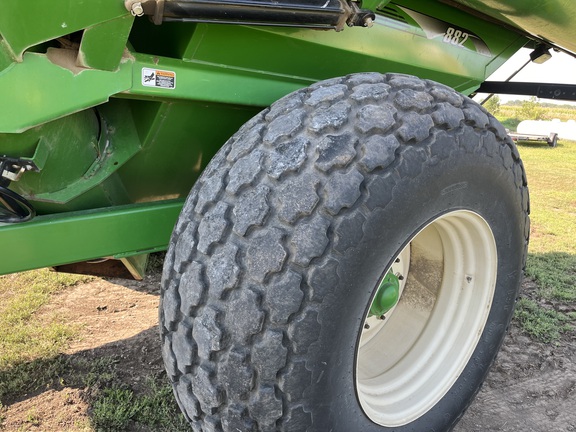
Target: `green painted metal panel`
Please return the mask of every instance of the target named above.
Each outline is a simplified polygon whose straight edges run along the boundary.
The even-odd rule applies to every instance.
[[[106,101],[110,96],[126,91],[136,97],[194,100],[253,106],[265,106],[287,93],[320,79],[359,71],[404,72],[436,80],[464,92],[472,91],[483,81],[489,68],[494,70],[525,41],[495,25],[486,24],[444,6],[434,4],[427,13],[447,14],[449,20],[471,29],[485,41],[490,50],[490,55],[455,47],[436,39],[424,38],[417,22],[398,32],[397,24],[381,13],[372,29],[350,28],[341,33],[291,29],[277,29],[235,26],[182,24],[170,39],[170,32],[162,31],[169,52],[181,51],[182,59],[135,53],[136,62],[133,66],[127,57],[116,72],[77,68],[77,53],[72,50],[48,49],[48,54],[26,53],[23,63],[0,73],[0,91],[4,96],[0,102],[0,110],[10,113],[0,119],[0,132],[17,132],[44,122]],[[107,38],[103,38],[98,46],[99,34],[111,26],[121,34],[133,17],[124,17],[91,27],[85,32],[80,58],[89,63],[88,53],[93,53],[93,65],[103,68],[113,68],[114,61],[106,57]],[[145,70],[168,70],[176,75],[174,88],[156,88],[143,85]],[[157,29],[141,19],[136,27],[142,26],[149,31],[139,31],[135,47],[147,50],[158,45]],[[123,40],[120,36],[110,51],[117,54]],[[44,85],[48,79],[52,85]]]
[[[576,54],[576,2],[572,0],[548,0],[544,1],[524,0],[454,0],[455,2],[479,11],[500,21],[523,30],[539,38],[543,38]]]
[[[25,50],[30,47],[95,25],[102,22],[129,15],[122,1],[116,0],[42,0],[27,1],[18,0],[2,0],[2,13],[0,13],[0,34],[7,41],[16,57],[20,60]]]
[[[256,106],[262,107],[290,92],[314,82],[312,78],[267,73],[262,71],[241,69],[219,64],[212,64],[201,62],[189,62],[176,59],[138,54],[134,54],[135,60],[133,74],[133,87],[125,93],[151,99],[170,99],[193,100],[237,105]],[[176,74],[175,89],[148,87],[142,84],[143,69],[170,71]]]
[[[131,201],[138,202],[187,196],[192,186],[214,154],[241,125],[258,112],[259,108],[179,100],[180,101],[159,102],[130,101],[133,120],[139,132],[142,143],[142,150],[135,155],[122,167],[117,172],[123,183],[124,188]]]
[[[121,59],[132,25],[133,17],[128,15],[96,25],[85,30],[82,37],[77,61],[78,65],[83,67],[113,71],[117,68]]]
[[[124,60],[117,71],[106,71],[77,68],[75,51],[60,49],[49,49],[46,55],[35,53],[25,53],[23,62],[17,63],[0,73],[0,122],[0,132],[15,133],[75,112],[106,102],[110,96],[130,88],[132,84],[132,65],[130,60]]]
[[[182,206],[182,200],[170,202],[143,204],[93,210],[57,215],[41,216],[28,223],[8,225],[0,225],[0,237],[4,245],[0,267],[0,274],[94,259],[103,257],[136,255],[153,250],[161,250],[166,248],[175,222]]]
[[[33,195],[57,191],[80,179],[93,163],[98,154],[97,138],[99,133],[99,121],[94,111],[85,110],[19,134],[0,134],[0,140],[3,149],[1,153],[13,157],[20,157],[38,153],[45,153],[41,172],[26,172],[19,181],[12,184],[14,190],[21,194],[25,194],[29,199]]]
[[[164,30],[166,48],[158,47],[155,28],[146,21],[135,21],[135,33],[139,37],[134,43],[135,48],[151,55],[135,54],[134,84],[129,93],[141,97],[185,98],[232,104],[266,106],[286,93],[317,80],[362,71],[403,72],[439,81],[463,92],[471,92],[486,78],[488,71],[499,66],[525,43],[525,39],[494,24],[483,23],[456,10],[434,3],[428,7],[420,2],[420,10],[443,17],[443,22],[466,29],[487,47],[484,51],[475,49],[473,44],[461,47],[446,43],[442,37],[430,37],[417,21],[399,23],[380,12],[372,29],[348,28],[341,33],[304,30],[205,24],[190,24],[188,45],[183,44],[181,32],[174,32],[173,38]],[[169,70],[177,75],[174,89],[155,88],[143,85],[143,70]],[[185,61],[157,54],[180,55]],[[404,9],[415,6],[407,2]]]
[[[52,153],[48,159],[49,164],[39,173],[29,173],[13,186],[15,190],[34,203],[38,201],[65,204],[104,182],[140,150],[140,142],[131,118],[127,113],[129,108],[126,103],[118,102],[114,105],[103,105],[96,111],[84,111],[73,116],[77,119],[66,127],[61,127],[57,132],[57,137],[53,134],[43,137],[41,143],[51,140]],[[82,134],[87,128],[85,123],[78,124],[78,115],[85,113],[91,114],[90,119],[97,123],[93,136],[84,138]],[[71,169],[79,173],[73,177],[69,175]],[[48,181],[47,176],[56,177],[56,180]],[[60,142],[65,142],[70,145],[62,146]],[[84,156],[87,151],[92,152]]]
[[[239,126],[261,109],[290,92],[321,79],[362,71],[403,72],[442,82],[466,94],[472,92],[493,71],[525,43],[526,39],[496,24],[487,23],[436,1],[366,1],[364,5],[379,9],[373,28],[347,28],[342,33],[292,29],[203,24],[173,23],[155,27],[144,18],[134,20],[126,14],[121,1],[95,0],[90,5],[72,0],[53,0],[52,6],[63,11],[46,13],[47,25],[24,35],[1,15],[0,32],[9,43],[0,48],[0,133],[0,153],[31,158],[38,149],[50,148],[42,174],[26,173],[13,188],[32,200],[41,217],[27,224],[0,227],[0,240],[18,246],[0,266],[1,273],[110,256],[125,257],[165,247],[180,204],[166,201],[186,196],[207,162]],[[58,50],[59,41],[37,44],[66,34],[74,28],[83,31],[81,40],[75,36],[67,42],[81,41],[80,47],[73,45]],[[463,31],[471,37],[470,41],[448,40],[445,34],[449,29]],[[24,13],[24,6],[9,0],[6,15]],[[19,52],[31,46],[19,63],[14,61]],[[102,119],[95,124],[94,110],[102,111]],[[118,207],[125,204],[151,202],[156,204]],[[91,9],[94,4],[102,9],[96,13]],[[42,147],[44,140],[52,140],[51,145]],[[41,11],[48,3],[39,0]],[[106,210],[89,210],[109,206]]]

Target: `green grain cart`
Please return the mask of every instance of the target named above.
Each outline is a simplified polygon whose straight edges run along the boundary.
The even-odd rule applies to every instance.
[[[391,1],[309,0],[1,0],[0,21],[0,274],[48,266],[63,271],[142,277],[149,253],[166,250],[160,309],[163,358],[180,407],[195,431],[450,431],[478,391],[497,352],[511,317],[525,261],[529,230],[527,182],[518,151],[498,121],[468,97],[475,92],[519,93],[564,99],[574,98],[575,86],[484,82],[486,78],[522,47],[532,48],[531,60],[542,63],[553,50],[576,52],[576,3],[568,0],[403,0]]]

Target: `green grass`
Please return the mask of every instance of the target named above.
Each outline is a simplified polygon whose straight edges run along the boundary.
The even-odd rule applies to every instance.
[[[59,274],[44,270],[0,277],[0,295],[3,299],[0,308],[0,371],[16,363],[57,353],[60,349],[73,334],[74,330],[56,317],[52,317],[48,322],[35,316],[37,311],[50,300],[51,295],[68,287],[87,280],[85,277]]]
[[[123,382],[118,372],[119,359],[111,357],[88,358],[76,355],[70,356],[60,355],[50,358],[38,359],[29,363],[25,363],[12,370],[0,372],[0,382],[4,399],[10,401],[35,390],[51,388],[59,389],[66,388],[83,388],[85,396],[90,405],[89,431],[118,432],[127,430],[181,432],[189,431],[189,426],[177,406],[172,393],[172,388],[165,375],[150,377],[146,377],[145,385],[146,391],[142,394],[136,394],[127,382]],[[3,422],[2,406],[0,402],[0,431]]]
[[[519,151],[526,168],[530,192],[532,228],[530,242],[530,252],[537,253],[563,252],[576,255],[576,142],[561,140],[555,149],[543,144],[532,143],[519,145]]]
[[[91,412],[90,417],[91,427],[96,431],[122,431],[135,428],[142,431],[159,431],[182,432],[189,431],[189,427],[184,417],[177,406],[172,393],[172,388],[164,375],[155,377],[147,377],[145,381],[146,392],[142,394],[136,394],[128,384],[122,381],[118,373],[119,362],[115,359],[110,357],[104,357],[89,361],[83,359],[73,359],[69,366],[70,380],[75,384],[86,388],[91,400]]]
[[[120,377],[117,370],[119,362],[116,358],[108,357],[89,358],[81,355],[66,356],[61,353],[81,330],[66,324],[61,317],[42,313],[42,307],[51,301],[54,295],[69,287],[93,279],[89,277],[55,273],[44,269],[0,277],[0,379],[0,431],[4,420],[5,406],[21,398],[49,388],[60,389],[67,387],[83,389],[90,406],[89,424],[80,425],[78,430],[109,431],[123,431],[129,429],[144,431],[188,431],[189,427],[179,410],[172,394],[172,389],[164,376],[146,377],[146,392],[137,395]],[[39,421],[32,409],[26,421],[29,426],[35,427]]]
[[[571,318],[567,315],[550,308],[545,308],[529,298],[521,298],[518,303],[516,311],[515,318],[522,328],[528,335],[541,342],[548,343],[556,341],[561,338],[562,334],[574,331],[574,326],[570,324]]]
[[[576,324],[576,314],[561,312],[576,305],[576,142],[561,140],[556,148],[551,148],[547,144],[531,143],[519,143],[518,148],[527,172],[531,206],[531,233],[526,275],[536,283],[538,288],[532,293],[524,293],[523,298],[519,301],[515,317],[521,328],[532,337],[543,342],[558,341],[564,333],[573,332]]]
[[[53,294],[88,279],[87,277],[58,274],[44,270],[0,277],[0,296],[3,300],[0,307],[0,401],[7,394],[20,387],[31,391],[35,381],[39,385],[45,381],[43,377],[53,373],[51,369],[42,364],[42,359],[48,359],[60,352],[75,335],[77,329],[65,323],[61,317],[54,316],[48,317],[37,315],[40,308],[48,302]],[[40,359],[40,363],[34,363],[35,359]],[[32,387],[24,383],[31,382]]]
[[[64,375],[66,370],[66,363],[62,357],[58,356],[54,357],[41,358],[33,361],[20,363],[10,368],[0,371],[0,403],[8,403],[22,395],[29,394],[38,390],[50,387]]]
[[[554,252],[543,254],[531,254],[527,263],[526,271],[526,275],[535,281],[539,285],[538,296],[547,301],[576,302],[576,255]]]
[[[120,431],[125,430],[132,424],[145,425],[155,431],[189,431],[189,427],[183,416],[178,412],[173,401],[172,387],[149,378],[147,384],[150,394],[136,396],[131,389],[121,386],[114,386],[104,389],[99,397],[95,400],[92,410],[92,425],[96,431]]]
[[[87,281],[88,277],[54,273],[45,269],[0,277],[0,296],[3,300],[0,306],[0,403],[16,395],[31,392],[50,384],[62,371],[63,363],[53,360],[76,334],[78,329],[65,323],[62,317],[52,316],[40,316],[39,312],[44,305],[50,301],[52,295],[76,284]]]

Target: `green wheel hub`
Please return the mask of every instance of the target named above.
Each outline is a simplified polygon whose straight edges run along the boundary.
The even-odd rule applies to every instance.
[[[393,308],[399,300],[400,294],[400,283],[399,278],[391,271],[389,271],[381,282],[370,308],[369,316],[374,316],[381,317]]]

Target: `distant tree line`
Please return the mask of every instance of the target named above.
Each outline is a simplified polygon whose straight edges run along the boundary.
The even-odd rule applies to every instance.
[[[484,107],[492,114],[496,116],[500,115],[506,117],[512,116],[518,120],[544,120],[559,117],[563,117],[572,118],[576,117],[576,106],[566,104],[560,105],[549,103],[539,101],[537,97],[532,97],[528,100],[515,100],[502,104],[498,95],[494,95],[484,103]]]
[[[533,97],[531,98],[534,99],[543,107],[548,108],[556,108],[568,110],[572,110],[576,111],[576,107],[575,105],[567,104],[558,104],[547,102],[543,102],[538,99],[539,98]],[[505,103],[504,106],[521,106],[525,101],[517,100],[513,100]]]

